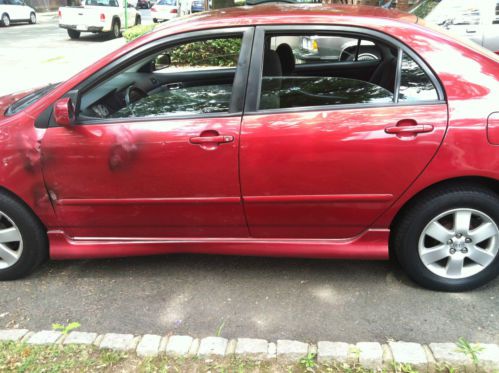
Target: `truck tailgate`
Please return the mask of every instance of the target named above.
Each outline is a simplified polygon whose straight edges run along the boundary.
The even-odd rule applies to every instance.
[[[63,7],[59,9],[61,13],[59,23],[63,25],[74,25],[78,27],[79,25],[87,27],[90,26],[104,26],[100,20],[100,13],[104,13],[101,9],[89,7]]]

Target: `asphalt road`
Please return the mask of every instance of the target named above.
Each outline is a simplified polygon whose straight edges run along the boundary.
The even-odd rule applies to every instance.
[[[80,39],[76,40],[69,39],[66,30],[59,28],[57,14],[38,14],[38,23],[34,25],[22,24],[13,25],[8,28],[0,27],[0,95],[53,83],[67,79],[107,54],[125,44],[123,38],[111,40],[105,35],[88,33],[82,33]],[[140,10],[143,24],[153,23],[149,10]]]
[[[473,292],[457,294],[431,292],[418,287],[408,280],[397,266],[389,262],[359,262],[215,256],[172,255],[168,256],[104,260],[49,262],[28,279],[0,284],[0,327],[24,327],[32,329],[50,329],[52,323],[81,322],[81,330],[104,332],[178,334],[188,334],[201,337],[216,334],[219,329],[224,337],[248,336],[271,339],[294,338],[307,341],[334,340],[351,342],[366,341],[406,340],[427,343],[431,341],[455,341],[461,336],[474,341],[498,343],[499,281]]]
[[[200,337],[216,334],[219,329],[224,337],[248,336],[271,339],[290,338],[311,341],[325,339],[351,342],[364,341],[406,340],[426,343],[432,341],[454,341],[461,336],[474,341],[499,343],[499,279],[479,290],[460,294],[437,293],[421,289],[408,280],[396,265],[388,262],[358,262],[207,256],[174,255],[168,256],[91,261],[49,262],[26,280],[0,283],[0,327],[24,327],[32,329],[50,329],[52,323],[81,322],[81,330],[104,332],[160,333],[184,333]],[[122,44],[122,40],[111,41],[90,34],[77,41],[69,40],[64,30],[60,30],[54,17],[40,18],[40,24],[32,26],[23,25],[0,29],[0,92],[30,86],[42,82],[60,79],[81,69],[88,63]]]

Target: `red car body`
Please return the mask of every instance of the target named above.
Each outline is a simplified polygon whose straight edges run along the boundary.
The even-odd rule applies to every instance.
[[[497,59],[418,23],[416,17],[399,12],[370,7],[262,5],[211,12],[172,22],[124,46],[57,87],[26,109],[12,116],[4,116],[4,110],[17,96],[0,98],[0,157],[2,161],[0,186],[28,204],[47,228],[50,245],[50,257],[54,259],[87,258],[174,253],[203,253],[334,258],[387,259],[391,225],[401,210],[419,193],[442,183],[465,179],[499,185],[499,64]],[[188,120],[130,121],[109,125],[37,128],[36,121],[66,93],[117,59],[147,44],[171,35],[203,30],[263,25],[329,25],[358,27],[387,34],[412,50],[426,62],[440,82],[445,98],[431,105],[409,104],[335,110],[255,114]],[[231,141],[209,149],[190,140],[208,131],[230,137]],[[432,126],[432,131],[407,135],[390,133],[385,129],[408,122]]]

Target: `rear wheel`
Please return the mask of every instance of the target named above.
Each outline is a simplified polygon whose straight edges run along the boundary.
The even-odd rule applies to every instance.
[[[118,38],[121,36],[120,23],[118,20],[113,20],[110,35],[111,38]]]
[[[14,280],[25,276],[31,273],[41,262],[47,258],[48,248],[47,236],[44,228],[38,220],[33,214],[24,204],[4,193],[0,192],[0,280]]]
[[[29,23],[32,24],[36,24],[37,20],[36,15],[33,11],[30,15],[30,19]]]
[[[141,19],[140,15],[137,15],[135,21],[135,25],[140,25],[141,23]]]
[[[81,33],[80,32],[80,31],[69,29],[68,28],[67,32],[70,38],[73,39],[79,39]]]
[[[9,18],[8,14],[4,13],[1,18],[1,24],[5,27],[9,27],[10,25],[10,16]]]
[[[394,247],[399,262],[412,279],[427,288],[445,291],[466,291],[483,285],[499,275],[499,199],[493,192],[485,188],[470,186],[468,187],[455,187],[433,193],[419,200],[401,219],[394,231]]]
[[[158,19],[154,18],[153,19],[153,23],[158,23]]]

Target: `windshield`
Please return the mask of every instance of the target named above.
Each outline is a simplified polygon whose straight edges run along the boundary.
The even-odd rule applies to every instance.
[[[426,21],[439,25],[443,25],[449,23],[456,25],[476,25],[480,23],[480,8],[476,3],[465,0],[454,0],[450,1],[443,1],[434,8],[425,18]]]
[[[156,3],[159,5],[165,5],[172,6],[176,6],[176,0],[160,0]]]
[[[51,84],[39,89],[34,92],[27,95],[17,101],[8,107],[5,113],[6,116],[13,115],[25,109],[25,108],[39,100],[42,97],[54,89],[58,84]]]
[[[85,5],[90,6],[103,6],[118,7],[118,1],[116,0],[86,0],[85,3]]]

